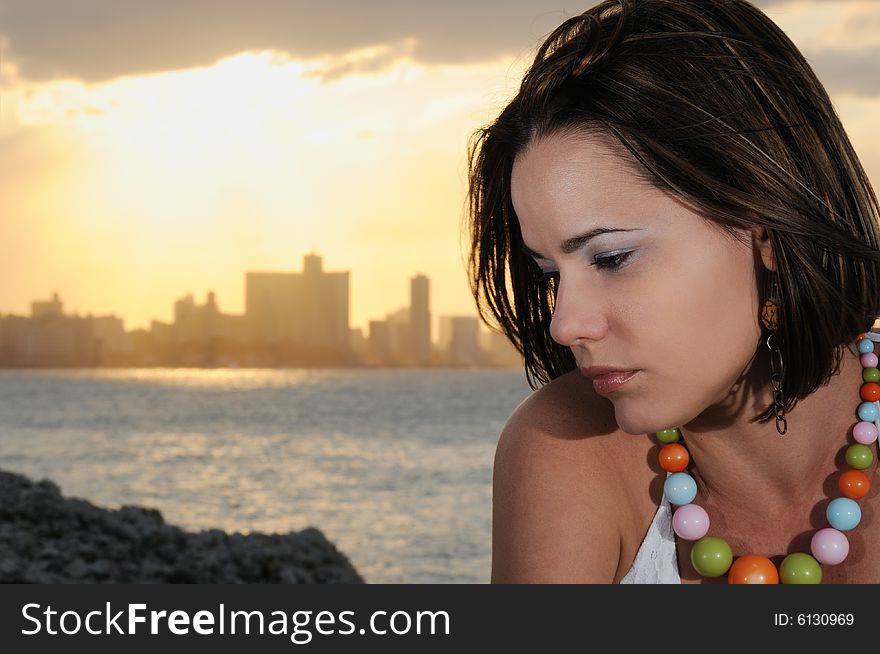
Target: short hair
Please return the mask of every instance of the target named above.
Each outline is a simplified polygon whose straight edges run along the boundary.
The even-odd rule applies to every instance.
[[[468,142],[468,184],[467,215],[469,284],[482,322],[506,336],[522,356],[528,383],[532,389],[577,367],[572,352],[551,339],[549,329],[556,289],[555,280],[540,282],[538,264],[524,253],[521,233],[511,199],[511,173],[514,160],[534,140],[553,134],[588,133],[606,135],[633,157],[644,181],[676,196],[705,219],[729,233],[754,226],[765,226],[771,239],[779,288],[779,337],[786,368],[782,386],[786,411],[838,373],[844,347],[860,333],[870,329],[880,312],[880,229],[877,197],[823,85],[792,41],[761,11],[745,0],[608,0],[562,23],[543,41],[518,90],[493,122],[473,132]],[[759,419],[769,421],[775,414],[772,403]]]

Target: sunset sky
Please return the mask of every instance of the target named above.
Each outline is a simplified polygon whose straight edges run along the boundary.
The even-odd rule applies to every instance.
[[[351,324],[358,328],[408,303],[409,278],[420,272],[431,277],[432,314],[474,314],[464,270],[465,243],[460,230],[465,209],[467,139],[474,130],[489,122],[514,91],[541,38],[562,21],[596,3],[556,3],[545,0],[448,0],[443,3],[250,0],[115,2],[111,0],[0,0],[0,313],[28,314],[30,301],[59,292],[69,312],[120,315],[127,329],[149,326],[150,319],[171,320],[173,302],[189,292],[200,302],[213,289],[224,312],[244,311],[244,271],[301,270],[302,255],[313,250],[324,256],[325,269],[351,271]],[[880,106],[880,1],[756,1],[800,47],[827,87],[876,190],[880,190],[880,140],[876,137]]]

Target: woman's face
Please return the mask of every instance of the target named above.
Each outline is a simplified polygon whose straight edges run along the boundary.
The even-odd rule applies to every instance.
[[[749,366],[761,339],[757,275],[763,259],[769,262],[769,241],[759,239],[759,230],[744,232],[745,244],[737,241],[672,197],[640,180],[633,171],[636,161],[604,135],[553,135],[535,142],[514,161],[511,183],[512,200],[525,245],[544,272],[558,271],[558,290],[549,333],[556,342],[571,349],[579,367],[605,366],[638,371],[626,384],[605,395],[613,403],[618,426],[629,434],[643,434],[685,424],[708,408],[730,400],[731,389]],[[609,230],[573,247],[562,247],[568,240],[596,229]]]

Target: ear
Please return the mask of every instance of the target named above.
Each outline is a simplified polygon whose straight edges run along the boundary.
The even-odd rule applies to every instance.
[[[775,260],[771,241],[769,234],[766,228],[762,226],[756,226],[751,228],[753,245],[755,249],[760,255],[764,265],[768,270],[772,271],[776,270]]]

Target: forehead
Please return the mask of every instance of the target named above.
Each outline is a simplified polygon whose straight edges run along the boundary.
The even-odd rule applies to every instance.
[[[548,254],[554,252],[562,241],[596,228],[642,230],[642,234],[656,234],[660,228],[668,239],[678,239],[698,247],[705,245],[701,239],[718,237],[722,231],[686,201],[671,191],[661,189],[652,182],[651,175],[620,142],[610,135],[579,133],[547,136],[534,141],[515,159],[511,176],[511,200],[526,247]]]
[[[527,219],[536,214],[546,215],[548,211],[569,207],[598,212],[615,208],[618,203],[657,200],[662,193],[646,180],[647,173],[621,143],[608,134],[576,132],[572,133],[555,133],[532,140],[514,161],[511,176],[511,197],[515,210],[520,217]]]

